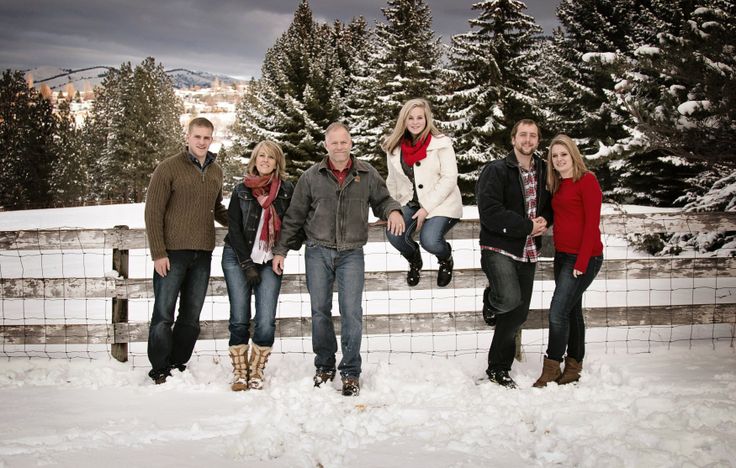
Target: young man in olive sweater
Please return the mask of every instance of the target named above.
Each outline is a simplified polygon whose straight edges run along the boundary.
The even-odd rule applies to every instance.
[[[195,118],[189,124],[186,137],[187,149],[162,161],[154,171],[148,189],[145,210],[146,231],[154,266],[153,285],[155,301],[149,330],[148,356],[152,366],[149,376],[158,384],[164,383],[174,367],[183,371],[192,353],[200,331],[199,320],[209,281],[211,257],[215,244],[215,220],[227,227],[227,210],[222,203],[223,172],[215,160],[215,155],[209,151],[214,128],[212,123],[204,118]],[[176,299],[180,298],[179,313],[174,323]]]

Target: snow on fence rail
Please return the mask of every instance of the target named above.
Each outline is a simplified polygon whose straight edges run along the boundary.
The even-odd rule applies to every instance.
[[[111,355],[124,362],[128,356],[128,343],[147,341],[148,325],[147,320],[129,321],[128,306],[130,300],[153,298],[150,277],[129,278],[130,250],[147,249],[145,231],[121,226],[113,229],[49,229],[0,232],[0,252],[21,256],[26,252],[40,252],[112,250],[112,273],[101,277],[4,277],[0,267],[0,302],[3,306],[0,336],[3,346],[63,344],[111,345]],[[633,280],[709,282],[714,293],[707,299],[687,300],[683,303],[615,305],[602,300],[603,306],[586,307],[586,323],[591,327],[716,324],[736,324],[736,305],[733,297],[736,260],[730,252],[728,256],[606,258],[596,281],[604,285],[603,290],[591,288],[587,294],[606,294],[606,284]],[[714,213],[680,213],[610,214],[602,216],[601,231],[607,238],[622,238],[635,233],[735,231],[736,213]],[[469,310],[452,309],[439,312],[434,308],[406,313],[385,313],[366,310],[364,332],[368,335],[419,333],[459,332],[488,329],[475,305]],[[59,299],[87,301],[101,299],[111,302],[111,312],[104,318],[82,322],[78,320],[28,320],[13,316],[8,304],[20,300],[50,301]],[[382,292],[389,296],[409,293],[402,262],[399,271],[367,271],[365,293]],[[451,287],[429,291],[431,299],[450,290],[466,290],[469,296],[477,296],[487,282],[482,270],[475,268],[456,268]],[[277,320],[277,337],[307,337],[311,329],[309,315],[302,313],[297,316],[280,316]],[[450,232],[453,243],[478,239],[479,220],[463,220]],[[227,319],[203,321],[200,340],[224,339],[229,336]],[[285,296],[306,294],[304,274],[285,274],[282,289],[282,306]],[[546,304],[542,304],[531,312],[525,328],[547,328]],[[546,258],[538,265],[536,282],[553,281],[552,258]],[[212,276],[207,296],[227,297],[224,277]],[[435,282],[436,271],[424,271],[420,285],[411,289],[412,293],[430,289]],[[369,243],[386,243],[383,226],[372,226],[369,235]],[[220,228],[217,232],[220,246],[227,230]],[[456,249],[456,256],[466,255],[466,251]],[[86,313],[79,311],[74,317],[87,317]],[[339,331],[339,315],[333,318]],[[476,249],[471,255],[480,255]]]

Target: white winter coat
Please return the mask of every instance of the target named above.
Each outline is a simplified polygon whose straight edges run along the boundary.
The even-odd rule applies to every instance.
[[[414,164],[414,171],[419,203],[428,213],[427,218],[441,216],[458,219],[462,217],[462,200],[457,181],[458,174],[456,158],[451,139],[446,136],[433,136],[428,146],[426,158]],[[404,207],[413,197],[414,188],[411,181],[405,174],[401,165],[401,148],[399,145],[394,151],[387,155],[388,163],[388,171],[387,186],[392,197]]]

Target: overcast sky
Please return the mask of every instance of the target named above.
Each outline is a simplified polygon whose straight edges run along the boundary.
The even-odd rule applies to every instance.
[[[74,69],[98,65],[117,66],[126,61],[137,63],[151,55],[167,69],[179,68],[225,74],[238,77],[258,76],[265,52],[289,25],[300,0],[63,0],[0,0],[0,68],[26,69],[41,66],[50,66]],[[385,20],[380,9],[386,6],[386,0],[310,0],[309,5],[318,21],[349,20],[355,16],[364,16],[371,26],[376,19]],[[468,31],[468,19],[478,16],[470,9],[475,0],[425,0],[432,10],[434,31],[446,42],[451,35]],[[527,0],[528,12],[549,34],[557,23],[554,12],[559,0]]]

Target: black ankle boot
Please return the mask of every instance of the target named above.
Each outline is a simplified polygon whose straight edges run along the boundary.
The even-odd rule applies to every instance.
[[[483,304],[482,315],[485,322],[490,326],[496,326],[496,314],[495,309],[492,308],[490,300],[490,286],[485,288],[483,295]]]
[[[445,287],[451,282],[454,265],[452,254],[450,252],[450,255],[447,259],[439,260],[439,268],[437,276],[437,285],[440,287]]]
[[[407,277],[406,279],[408,286],[412,287],[418,285],[420,278],[420,271],[423,267],[423,263],[420,251],[417,249],[414,254],[410,257],[405,257],[409,263],[409,270],[407,273]]]

